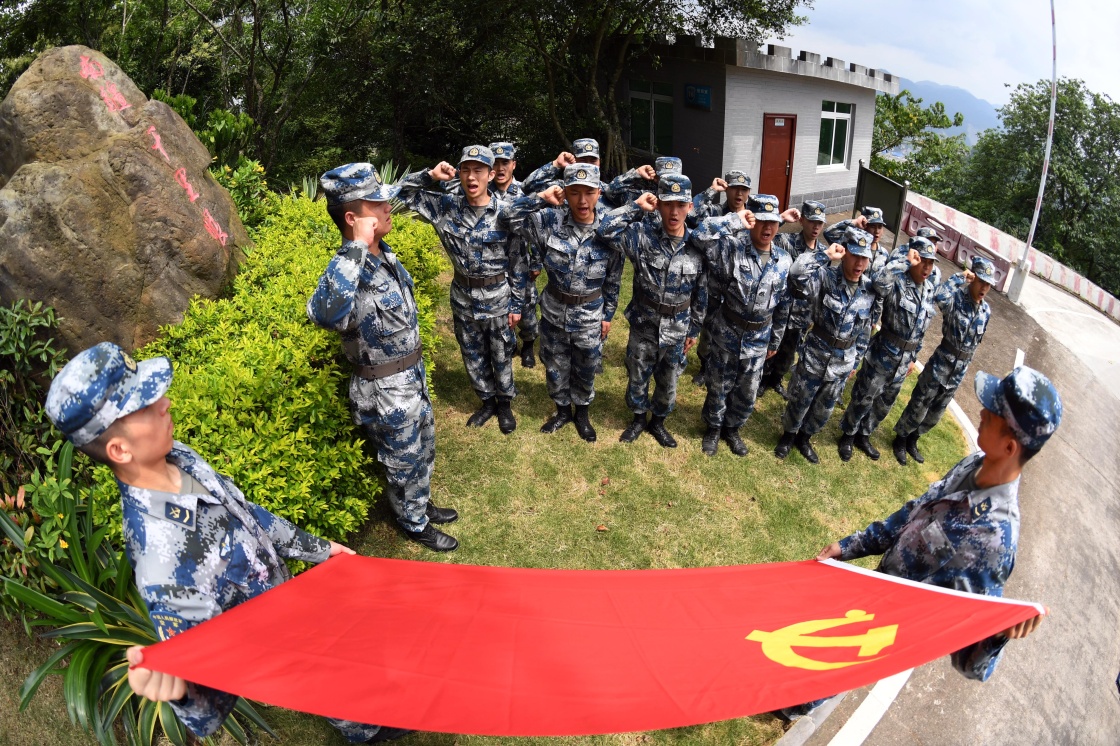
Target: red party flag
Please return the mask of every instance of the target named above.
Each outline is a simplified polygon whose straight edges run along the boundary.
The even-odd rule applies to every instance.
[[[144,666],[255,700],[320,715],[429,731],[493,735],[579,735],[672,728],[756,714],[857,688],[947,654],[1044,612],[1037,605],[935,588],[835,562],[804,562],[675,570],[615,571],[542,570],[443,564],[341,555],[230,611],[145,650]]]

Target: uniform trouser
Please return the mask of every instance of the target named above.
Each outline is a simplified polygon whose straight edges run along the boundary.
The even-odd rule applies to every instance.
[[[495,318],[476,320],[453,317],[455,334],[471,385],[480,399],[485,400],[496,397],[502,400],[511,400],[516,394],[513,377],[512,358],[516,343],[513,333],[508,324],[507,316],[503,314]]]
[[[933,428],[939,421],[952,400],[959,385],[946,385],[938,381],[933,375],[933,366],[927,365],[922,371],[908,403],[895,427],[895,432],[906,437],[912,434],[923,435]]]
[[[678,378],[685,368],[684,339],[674,345],[658,346],[656,328],[647,336],[639,327],[631,326],[627,348],[628,387],[626,394],[627,407],[635,414],[642,414],[650,410],[654,416],[665,417],[674,409]],[[652,401],[649,395],[649,387],[651,376],[655,385]]]
[[[698,358],[701,364],[701,368],[706,370],[712,350],[711,335],[707,324],[704,324],[700,331],[696,348]],[[707,316],[710,319],[715,316],[722,304],[722,297],[714,298],[710,294]]]
[[[535,282],[530,278],[527,296],[518,326],[519,331],[518,335],[523,343],[533,342],[541,335],[540,316],[538,308],[539,294]]]
[[[806,336],[807,330],[787,326],[781,343],[775,355],[765,361],[763,376],[764,380],[776,382],[780,382],[793,366],[798,348]]]
[[[542,318],[540,356],[546,370],[546,383],[548,394],[558,407],[566,407],[572,404],[583,406],[591,403],[595,395],[594,383],[596,372],[602,356],[601,324],[597,323],[585,329],[570,333]]]
[[[813,436],[824,427],[843,391],[848,375],[844,375],[831,380],[826,380],[820,375],[807,373],[803,358],[794,371],[789,387],[789,400],[782,418],[784,432],[798,432],[807,437]]]
[[[738,350],[731,353],[718,344],[712,346],[706,372],[706,396],[702,411],[702,418],[709,427],[719,428],[724,426],[736,429],[743,426],[754,410],[758,391],[763,373],[765,354],[743,359]]]
[[[850,403],[841,422],[841,430],[848,435],[870,435],[888,415],[896,400],[905,380],[905,375],[896,379],[895,369],[885,372],[865,360],[856,376]]]
[[[351,405],[353,417],[371,443],[376,446],[378,461],[383,464],[386,474],[386,496],[399,524],[406,530],[415,532],[423,530],[427,524],[426,510],[430,497],[430,480],[433,470],[435,451],[435,433],[433,412],[424,381],[424,365],[419,363],[406,371],[377,380],[351,379]]]

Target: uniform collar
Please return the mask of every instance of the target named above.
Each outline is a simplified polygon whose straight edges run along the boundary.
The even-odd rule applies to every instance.
[[[175,442],[166,460],[198,481],[209,492],[185,494],[179,494],[137,487],[118,481],[123,505],[134,508],[155,518],[169,521],[191,530],[195,528],[198,502],[212,505],[221,504],[221,499],[214,494],[223,491],[216,475],[195,453],[179,442]]]
[[[963,464],[954,492],[963,496],[968,502],[970,519],[975,521],[991,513],[1009,514],[1017,503],[1019,479],[992,487],[967,490],[960,489],[962,482],[978,471],[983,462],[984,454],[980,452],[973,455],[967,464]]]

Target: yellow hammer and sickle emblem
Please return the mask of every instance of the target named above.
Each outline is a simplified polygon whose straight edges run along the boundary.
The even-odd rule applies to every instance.
[[[846,636],[810,636],[815,632],[851,624],[873,621],[874,615],[860,610],[849,610],[843,618],[816,620],[793,624],[771,632],[755,629],[745,639],[761,643],[762,654],[781,665],[819,671],[837,669],[878,660],[877,654],[894,643],[898,625],[892,625],[873,628],[860,635]],[[794,652],[792,647],[856,647],[858,657],[867,659],[842,662],[828,662],[811,659]]]

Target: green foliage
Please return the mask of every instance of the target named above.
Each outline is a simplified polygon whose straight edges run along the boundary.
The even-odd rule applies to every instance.
[[[255,128],[253,119],[245,113],[235,113],[225,109],[215,109],[210,112],[206,128],[198,133],[199,138],[208,149],[217,166],[229,168],[240,167],[248,161],[248,157],[251,153]]]
[[[264,167],[257,162],[242,157],[235,168],[227,165],[212,168],[210,172],[217,182],[230,193],[242,222],[248,228],[256,228],[272,210],[276,209],[276,196],[269,191]]]
[[[52,335],[58,324],[54,309],[39,302],[18,301],[10,307],[0,306],[0,490],[5,495],[12,495],[44,461],[37,450],[44,444],[57,438],[42,407],[49,381],[65,363],[64,351],[58,348]]]
[[[277,210],[255,230],[257,247],[242,265],[230,298],[216,301],[194,299],[181,324],[163,329],[163,336],[137,353],[140,359],[164,354],[173,361],[175,376],[170,392],[178,439],[194,447],[219,471],[229,476],[251,500],[318,536],[341,541],[362,525],[380,488],[373,474],[373,462],[349,416],[347,391],[350,368],[340,361],[338,334],[315,327],[306,317],[305,305],[341,239],[322,202],[290,197],[277,198]],[[406,218],[397,218],[391,241],[417,282],[417,301],[426,351],[436,345],[431,297],[436,276],[443,266],[438,241],[431,229]],[[103,468],[97,482],[99,523],[119,527],[119,503],[113,478]]]
[[[197,116],[195,112],[197,101],[194,97],[185,94],[173,95],[161,89],[156,89],[152,92],[151,99],[161,101],[169,105],[184,121],[191,130],[197,132]],[[213,150],[210,156],[214,156]]]
[[[932,196],[944,178],[940,173],[943,169],[958,169],[969,154],[963,135],[948,137],[934,131],[962,125],[964,116],[957,112],[950,118],[945,111],[944,104],[937,102],[923,108],[921,98],[913,98],[908,90],[903,90],[896,95],[879,94],[876,99],[876,108],[872,142],[871,168],[899,182],[910,181],[912,190]],[[902,151],[902,156],[888,155],[890,151]]]
[[[57,512],[57,521],[49,530],[56,532],[58,551],[37,552],[31,541],[33,534],[0,510],[0,530],[17,550],[38,556],[35,569],[48,581],[49,591],[25,578],[3,577],[4,597],[16,600],[35,613],[26,622],[29,627],[48,629],[42,637],[58,640],[61,645],[26,679],[20,690],[20,710],[25,709],[49,674],[63,677],[63,694],[71,721],[94,734],[101,745],[117,744],[115,730],[122,729],[130,744],[154,744],[157,723],[172,745],[186,746],[186,731],[168,705],[155,703],[135,695],[128,684],[125,652],[128,646],[155,644],[157,638],[126,557],[106,540],[108,528],[97,526],[91,505],[77,485],[73,471],[73,446],[67,442],[57,450],[57,464],[52,457],[45,475],[29,488],[38,504]],[[233,717],[228,718],[222,728],[241,744],[247,744],[246,720],[269,733],[273,732],[247,701],[239,700]]]

